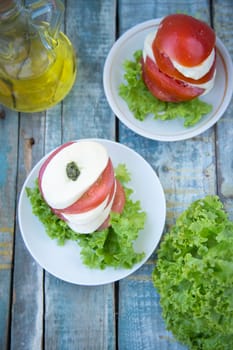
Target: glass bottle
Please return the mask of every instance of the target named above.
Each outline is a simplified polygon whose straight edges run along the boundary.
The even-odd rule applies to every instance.
[[[32,112],[41,111],[53,106],[63,99],[68,93],[72,87],[75,80],[77,67],[74,49],[66,35],[60,31],[61,20],[64,10],[63,3],[59,0],[53,0],[49,1],[39,0],[26,7],[23,5],[21,0],[1,0],[0,5],[0,103],[11,109],[22,112]]]

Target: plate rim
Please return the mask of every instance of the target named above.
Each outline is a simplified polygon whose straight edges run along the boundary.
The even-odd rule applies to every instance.
[[[31,208],[30,200],[26,197],[26,188],[29,182],[35,180],[38,172],[41,165],[44,161],[54,150],[60,146],[56,147],[41,158],[34,166],[29,173],[24,182],[21,190],[18,202],[17,213],[17,217],[19,225],[21,236],[27,249],[32,257],[37,263],[39,266],[49,273],[57,278],[66,282],[78,285],[88,286],[92,286],[103,285],[121,280],[132,274],[145,264],[146,262],[151,256],[159,244],[165,227],[166,217],[166,199],[163,187],[159,178],[157,174],[150,164],[139,153],[127,146],[118,142],[107,139],[101,138],[81,138],[73,141],[89,140],[112,144],[113,147],[121,147],[125,148],[127,152],[131,152],[135,153],[135,156],[140,158],[144,163],[152,171],[159,186],[159,190],[161,195],[161,207],[163,214],[161,231],[157,237],[156,235],[155,243],[152,248],[140,262],[136,264],[130,269],[124,269],[122,268],[118,270],[122,272],[122,277],[118,278],[107,279],[106,281],[100,281],[99,283],[87,282],[78,282],[76,278],[72,279],[68,278],[64,278],[50,270],[43,263],[31,248],[23,229],[23,225],[21,213],[23,206],[23,202],[26,198]],[[37,217],[30,211],[30,215],[31,215],[43,225]],[[58,247],[56,240],[49,239],[54,242],[54,245]],[[91,270],[85,265],[81,263],[84,268]],[[111,267],[105,268],[109,270],[115,270]],[[74,242],[67,241],[71,244],[78,244]],[[94,268],[92,272],[97,271]],[[43,232],[47,235],[45,231]]]
[[[189,139],[202,133],[210,128],[222,117],[230,102],[233,94],[233,84],[229,84],[229,76],[233,76],[233,65],[230,54],[220,38],[216,37],[216,47],[218,56],[222,63],[225,74],[225,86],[223,95],[215,114],[198,127],[198,123],[192,128],[184,128],[184,133],[180,132],[176,135],[167,135],[155,134],[136,125],[126,118],[121,110],[119,110],[119,106],[116,102],[113,95],[108,87],[111,86],[111,82],[109,78],[111,76],[110,72],[112,65],[114,54],[115,51],[128,40],[132,35],[135,36],[141,31],[148,30],[159,24],[164,17],[160,18],[152,19],[139,23],[125,31],[113,44],[105,60],[103,72],[103,83],[105,95],[109,105],[114,113],[121,122],[131,130],[140,135],[146,138],[158,141],[179,141]],[[130,110],[128,109],[129,113],[135,118]],[[119,99],[123,100],[118,94]]]

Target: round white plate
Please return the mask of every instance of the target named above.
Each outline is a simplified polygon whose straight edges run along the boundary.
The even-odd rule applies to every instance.
[[[166,213],[166,206],[164,193],[160,182],[156,174],[152,168],[139,154],[125,146],[115,142],[102,139],[95,139],[105,146],[110,156],[115,167],[120,163],[126,164],[127,168],[131,175],[131,180],[127,186],[135,190],[131,198],[135,200],[140,200],[142,209],[147,213],[147,218],[144,230],[140,232],[138,239],[135,242],[135,250],[139,252],[145,252],[145,258],[131,269],[122,269],[106,268],[105,270],[91,269],[83,264],[80,257],[80,249],[77,243],[69,241],[63,246],[58,246],[55,240],[52,240],[46,233],[44,227],[37,217],[32,212],[32,208],[29,200],[26,194],[26,187],[34,187],[36,177],[37,178],[40,167],[48,155],[43,158],[31,171],[24,184],[20,195],[18,209],[18,217],[21,233],[26,246],[33,257],[39,264],[43,268],[53,275],[65,281],[81,285],[101,285],[119,280],[131,274],[146,262],[158,244],[163,231]]]
[[[203,132],[215,124],[223,114],[230,102],[233,90],[233,83],[232,79],[233,73],[233,65],[229,53],[219,38],[216,39],[217,55],[217,71],[215,84],[213,89],[207,95],[200,98],[213,106],[212,112],[203,117],[201,121],[192,127],[186,128],[183,125],[183,119],[179,118],[171,121],[154,120],[152,116],[148,116],[144,121],[140,121],[135,118],[125,102],[118,94],[119,85],[124,82],[124,73],[123,64],[125,60],[132,60],[134,52],[143,48],[144,40],[147,34],[155,30],[162,19],[156,19],[147,21],[135,26],[123,34],[115,43],[111,49],[107,57],[104,68],[103,79],[105,94],[111,108],[118,118],[129,128],[135,132],[145,137],[156,140],[165,141],[174,141],[187,139],[195,136]]]

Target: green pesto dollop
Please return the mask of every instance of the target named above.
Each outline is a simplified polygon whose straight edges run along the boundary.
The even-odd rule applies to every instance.
[[[80,174],[80,171],[77,165],[74,161],[70,161],[72,162],[67,163],[66,167],[66,171],[67,177],[73,181],[76,181]]]

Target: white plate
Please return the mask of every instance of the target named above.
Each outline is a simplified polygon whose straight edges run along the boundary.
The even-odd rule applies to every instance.
[[[145,137],[156,140],[165,141],[174,141],[186,139],[193,137],[203,132],[215,124],[223,114],[230,102],[233,90],[233,84],[232,80],[233,72],[233,65],[229,53],[219,38],[216,39],[217,55],[217,71],[215,85],[209,94],[201,98],[202,100],[212,104],[213,108],[212,112],[202,118],[200,122],[192,127],[184,128],[182,118],[170,121],[153,120],[153,116],[148,116],[145,121],[140,121],[135,118],[125,102],[118,94],[119,85],[124,82],[124,75],[123,64],[126,59],[133,60],[133,53],[137,50],[143,49],[144,40],[148,33],[157,28],[161,19],[156,19],[144,22],[132,28],[123,34],[114,44],[109,53],[104,66],[103,80],[106,97],[113,111],[120,120],[129,128],[135,132]]]
[[[33,187],[41,165],[48,155],[43,158],[33,169],[27,178],[23,186],[20,196],[18,208],[18,216],[21,233],[26,246],[33,257],[43,268],[53,275],[65,281],[81,285],[101,285],[119,280],[131,274],[146,262],[158,244],[163,231],[165,221],[166,209],[165,198],[163,190],[159,180],[156,174],[150,165],[138,154],[134,151],[123,145],[115,142],[102,139],[95,139],[100,142],[106,147],[115,167],[120,163],[124,163],[131,174],[132,180],[127,186],[135,190],[132,196],[133,200],[140,200],[142,209],[147,213],[147,218],[144,230],[140,232],[138,239],[135,242],[135,250],[139,252],[145,251],[145,258],[131,269],[122,269],[106,268],[105,270],[91,269],[83,264],[80,257],[80,249],[77,243],[69,241],[63,246],[58,246],[55,240],[48,237],[42,224],[37,217],[33,215],[31,205],[25,191],[26,187]]]

